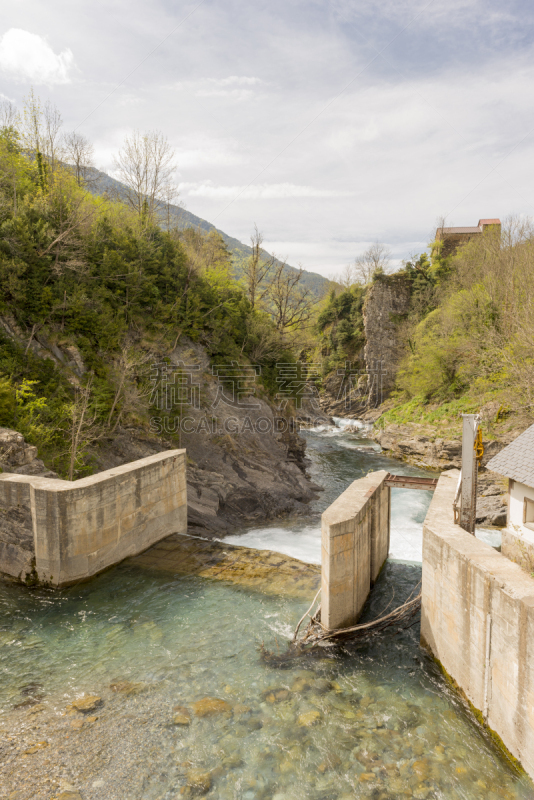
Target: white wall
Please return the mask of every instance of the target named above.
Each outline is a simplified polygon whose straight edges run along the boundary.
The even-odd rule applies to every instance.
[[[523,507],[525,497],[534,502],[534,489],[527,486],[516,481],[512,481],[509,496],[508,528],[509,528],[521,534],[527,542],[534,544],[534,531],[526,527],[523,523]]]

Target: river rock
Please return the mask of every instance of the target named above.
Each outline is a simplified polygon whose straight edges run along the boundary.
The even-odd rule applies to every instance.
[[[289,690],[285,688],[276,688],[270,689],[262,693],[262,698],[267,702],[273,704],[279,702],[285,701],[289,698],[290,694]]]
[[[229,703],[221,699],[206,697],[199,701],[193,703],[193,709],[196,716],[201,718],[214,716],[223,713],[227,713],[231,712],[232,708]]]
[[[322,716],[320,711],[316,710],[305,712],[299,715],[297,719],[297,724],[301,727],[310,727],[316,724],[321,720]]]
[[[75,710],[85,714],[95,710],[100,707],[103,703],[102,698],[98,696],[94,695],[95,696],[85,696],[76,700],[71,703],[69,707]]]
[[[139,694],[145,688],[145,684],[141,683],[136,683],[126,680],[121,681],[116,681],[110,684],[110,688],[112,692],[126,695],[126,696]]]
[[[191,721],[191,712],[185,707],[179,706],[175,706],[173,709],[174,714],[173,717],[173,725],[185,726],[189,725]]]
[[[83,800],[82,795],[77,791],[64,791],[57,795],[52,800]]]
[[[41,741],[31,746],[24,751],[25,754],[32,754],[36,752],[49,746],[49,743],[46,741]]]
[[[185,796],[200,796],[208,793],[212,785],[212,781],[210,773],[196,770],[192,770],[187,773],[187,787],[183,787],[187,790],[184,793]]]

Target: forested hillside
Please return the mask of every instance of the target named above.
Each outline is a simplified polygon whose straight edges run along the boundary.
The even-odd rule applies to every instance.
[[[71,479],[94,469],[92,458],[96,448],[125,426],[147,430],[154,410],[151,364],[164,362],[182,340],[199,346],[207,368],[219,364],[259,364],[258,390],[267,399],[277,392],[274,371],[276,361],[295,362],[300,343],[298,321],[309,320],[314,301],[297,283],[287,283],[285,274],[257,250],[245,264],[247,273],[241,285],[232,278],[232,256],[220,233],[197,228],[163,228],[157,214],[142,197],[138,212],[120,199],[89,193],[86,175],[65,164],[47,134],[49,119],[36,103],[28,104],[25,118],[15,117],[0,130],[0,425],[18,430],[37,447],[50,468]],[[174,400],[167,414],[179,414],[183,409]]]
[[[232,255],[232,273],[237,280],[243,278],[243,264],[252,256],[252,247],[230,236],[207,221],[197,216],[179,205],[169,202],[164,204],[164,211],[162,215],[163,227],[183,229],[191,227],[208,233],[215,232],[221,237]],[[86,171],[87,185],[93,194],[108,194],[111,198],[121,199],[125,193],[125,186],[119,181],[104,172],[93,167]],[[311,290],[318,299],[323,295],[329,283],[328,279],[316,273],[303,270],[301,284]],[[293,275],[299,271],[295,268],[285,263],[285,269],[289,275]],[[262,249],[262,258],[268,258],[269,254]],[[275,259],[275,264],[281,265],[280,259]]]
[[[521,415],[526,421],[533,416],[534,402],[534,228],[529,220],[510,219],[502,226],[502,233],[497,229],[489,229],[446,258],[441,258],[439,244],[433,243],[431,258],[424,254],[418,260],[405,264],[405,272],[412,280],[412,295],[410,311],[398,324],[399,335],[404,345],[405,356],[397,376],[397,390],[393,407],[382,417],[382,425],[389,422],[424,421],[448,424],[454,419],[457,424],[460,412],[473,413],[485,409],[485,415],[492,425],[510,415]]]

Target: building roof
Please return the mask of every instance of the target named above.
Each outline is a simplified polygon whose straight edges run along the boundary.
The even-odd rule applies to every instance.
[[[490,470],[498,473],[506,477],[511,478],[534,489],[534,425],[532,425],[499,453],[495,456],[487,463],[486,468]]]
[[[496,219],[480,219],[477,226],[481,227],[487,225],[501,225],[501,223],[500,219],[494,218]]]

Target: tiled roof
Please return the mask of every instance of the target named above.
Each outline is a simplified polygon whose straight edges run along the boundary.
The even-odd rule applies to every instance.
[[[523,433],[487,463],[486,468],[490,470],[498,473],[506,477],[511,478],[534,489],[534,424]]]
[[[483,219],[479,220],[478,226],[480,227],[483,225],[500,225],[501,223],[500,219],[494,218],[496,219]]]

